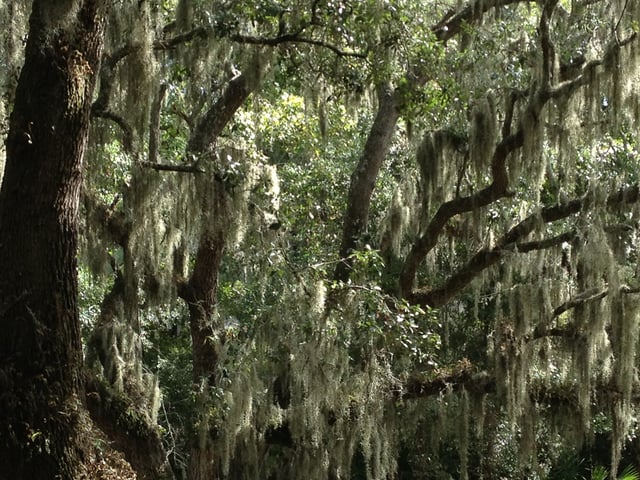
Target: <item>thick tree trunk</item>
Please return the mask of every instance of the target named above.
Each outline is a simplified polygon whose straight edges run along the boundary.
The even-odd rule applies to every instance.
[[[82,409],[81,352],[77,298],[76,256],[78,211],[82,163],[88,132],[90,106],[100,59],[103,39],[103,2],[99,0],[67,1],[34,0],[24,64],[18,84],[7,142],[7,158],[0,198],[0,336],[0,478],[16,479],[76,479],[83,449],[78,422]]]

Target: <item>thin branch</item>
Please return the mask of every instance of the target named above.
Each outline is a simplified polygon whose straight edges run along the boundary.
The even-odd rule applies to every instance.
[[[627,8],[628,8],[629,0],[625,0],[622,10],[613,30],[613,31],[617,38],[617,33],[623,17],[626,12]]]
[[[485,13],[491,9],[509,5],[516,3],[529,3],[533,0],[477,0],[469,2],[462,10],[455,14],[449,11],[443,17],[432,29],[432,31],[438,40],[445,42],[460,32],[465,25],[470,25],[479,22]]]
[[[583,336],[576,329],[573,324],[560,327],[552,327],[550,328],[541,324],[536,327],[532,333],[523,337],[523,341],[527,343],[538,339],[555,337],[556,338],[563,338],[573,341]]]
[[[537,241],[518,243],[515,246],[515,251],[522,253],[525,253],[536,250],[541,250],[550,248],[554,246],[560,245],[565,242],[570,242],[576,238],[576,230],[571,230],[557,236]]]
[[[153,169],[157,171],[168,171],[172,172],[193,173],[205,173],[205,171],[197,165],[171,165],[155,163],[143,161],[139,163],[141,166]]]
[[[233,35],[229,37],[230,40],[238,43],[269,46],[276,46],[288,43],[297,43],[308,44],[325,48],[333,52],[340,57],[352,57],[366,59],[367,57],[366,53],[351,51],[345,51],[330,43],[320,40],[300,36],[298,33],[290,33],[273,37],[261,37],[238,34]]]
[[[611,293],[611,289],[608,288],[604,289],[592,288],[582,292],[555,308],[553,314],[553,318],[557,317],[569,310],[588,302],[599,300],[607,296]],[[619,293],[624,294],[635,294],[640,293],[640,288],[624,285],[619,288]]]
[[[153,42],[153,49],[157,51],[164,51],[174,49],[178,46],[191,41],[196,38],[206,39],[208,37],[208,33],[206,29],[202,27],[197,27],[188,32],[181,34],[169,39],[157,40]]]
[[[548,327],[545,323],[540,323],[535,328],[532,333],[524,336],[523,341],[528,342],[542,338],[555,337],[561,337],[570,340],[574,340],[583,336],[578,327],[573,323],[557,327]],[[595,287],[579,293],[554,309],[552,318],[556,318],[568,311],[572,309],[587,303],[603,299],[611,293],[611,289],[608,288],[602,289]],[[640,288],[625,286],[619,288],[619,294],[635,294],[640,293]]]

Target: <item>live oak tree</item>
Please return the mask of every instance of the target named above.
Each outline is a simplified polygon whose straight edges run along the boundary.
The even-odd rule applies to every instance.
[[[59,114],[43,128],[43,105],[54,112],[64,97],[29,66],[40,51],[54,55],[56,74],[92,40],[75,1],[53,10],[35,1],[31,29],[62,23],[43,38],[30,31],[21,76],[14,94],[20,52],[22,2],[9,2],[2,12],[7,23],[4,110],[11,111],[0,209],[1,263],[11,275],[0,281],[2,324],[14,333],[2,342],[6,405],[31,404],[5,425],[19,433],[3,452],[26,460],[18,468],[36,468],[28,455],[41,455],[67,477],[79,460],[73,450],[81,441],[63,400],[71,398],[83,413],[84,389],[90,415],[144,479],[162,475],[164,458],[157,423],[161,423],[172,475],[182,478],[556,478],[588,474],[569,459],[583,457],[595,476],[599,463],[614,472],[632,458],[637,364],[638,45],[635,32],[640,12],[637,2],[486,1],[458,3],[304,0],[277,2],[123,1],[107,16],[104,52],[95,49],[84,83],[69,83],[85,92],[77,136],[58,134],[74,116]],[[75,295],[76,213],[89,114],[92,120],[82,197],[81,262],[86,381],[80,383],[80,326]],[[27,152],[46,152],[47,163],[29,165]],[[48,218],[43,212],[61,209],[74,215]],[[27,119],[25,103],[38,111],[38,121]],[[606,442],[609,456],[597,456]]]
[[[10,107],[3,181],[0,193],[0,263],[3,273],[0,282],[0,322],[5,333],[0,344],[1,371],[0,468],[2,478],[78,478],[83,457],[88,451],[84,445],[88,433],[82,423],[83,412],[82,353],[78,314],[76,263],[82,164],[88,136],[90,107],[103,46],[105,2],[89,0],[59,2],[33,1],[23,64]]]

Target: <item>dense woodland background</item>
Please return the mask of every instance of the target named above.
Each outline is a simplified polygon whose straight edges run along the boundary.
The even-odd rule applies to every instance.
[[[4,141],[0,156],[0,479],[434,479],[638,479],[640,378],[637,371],[640,314],[639,241],[640,2],[636,0],[342,0],[4,0],[0,5],[0,126]]]

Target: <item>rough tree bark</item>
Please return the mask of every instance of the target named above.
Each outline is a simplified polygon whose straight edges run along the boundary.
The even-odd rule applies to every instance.
[[[106,2],[99,0],[34,0],[24,63],[18,83],[7,141],[7,158],[0,199],[0,329],[0,417],[0,477],[15,479],[77,479],[84,448],[79,422],[82,412],[81,349],[77,300],[76,254],[79,198],[83,157],[88,133],[90,107],[101,56]]]
[[[192,443],[188,476],[190,480],[215,479],[218,475],[218,467],[215,463],[213,437],[215,433],[208,423],[209,390],[216,384],[215,374],[217,370],[221,327],[216,320],[218,276],[227,238],[228,228],[233,219],[228,218],[228,195],[223,182],[216,178],[214,171],[200,176],[203,218],[199,242],[192,273],[188,280],[179,285],[179,295],[188,305],[190,317],[190,329],[192,342],[193,381],[200,397],[197,423],[199,431],[195,433]],[[203,116],[192,133],[188,146],[188,153],[198,160],[198,165],[215,170],[216,141],[235,113],[259,85],[260,77],[260,68],[257,62],[244,73],[231,80],[220,98]]]

